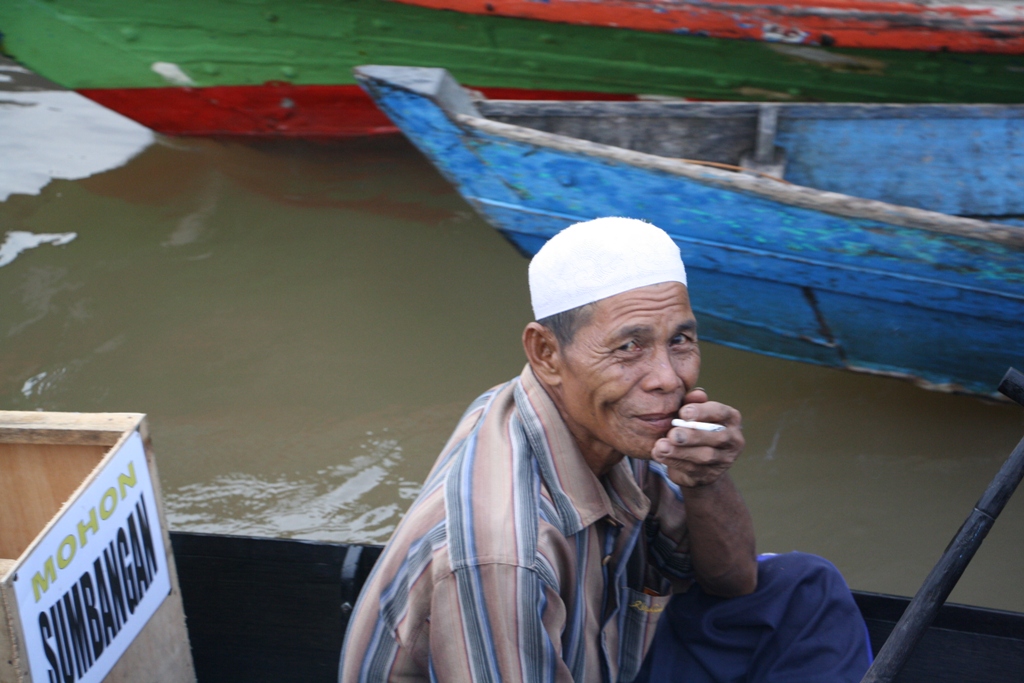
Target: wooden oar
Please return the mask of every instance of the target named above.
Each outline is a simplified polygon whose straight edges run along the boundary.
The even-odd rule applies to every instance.
[[[998,472],[905,611],[861,683],[888,683],[893,681],[954,587],[998,516],[1024,476],[1024,439],[1022,439]],[[1024,374],[1010,367],[999,386],[999,391],[1019,404],[1024,405]]]

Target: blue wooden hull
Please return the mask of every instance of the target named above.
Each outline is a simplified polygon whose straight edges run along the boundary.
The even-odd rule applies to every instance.
[[[1024,229],[1010,227],[980,223],[874,202],[866,209],[854,198],[799,188],[761,191],[766,182],[722,180],[726,173],[709,169],[675,171],[676,161],[625,153],[587,143],[573,148],[571,141],[546,134],[532,137],[517,126],[481,124],[470,102],[441,79],[426,87],[415,79],[390,78],[398,69],[357,69],[357,78],[387,114],[485,218],[526,254],[534,254],[546,240],[572,222],[613,214],[643,218],[665,229],[680,246],[689,273],[691,298],[698,317],[701,338],[737,348],[838,368],[909,378],[928,388],[991,395],[1009,365],[1024,365]],[[814,179],[832,193],[845,191],[862,179],[863,195],[877,200],[902,192],[906,204],[987,215],[1024,214],[1024,112],[1013,108],[1005,118],[987,107],[980,118],[955,113],[943,121],[968,120],[980,134],[950,137],[942,122],[928,121],[930,135],[999,155],[1009,162],[976,167],[975,177],[960,172],[957,185],[932,186],[957,170],[958,151],[920,169],[909,168],[907,159],[918,153],[909,143],[883,151],[889,172],[865,180],[866,165],[879,163],[833,144],[834,157],[814,164],[823,147],[784,130],[778,138],[795,162],[789,167],[801,183]],[[896,135],[916,119],[882,125],[880,135]],[[855,129],[846,139],[864,145],[873,142]],[[853,117],[868,127],[873,115]],[[798,155],[801,143],[811,149]],[[822,172],[831,163],[835,173]]]

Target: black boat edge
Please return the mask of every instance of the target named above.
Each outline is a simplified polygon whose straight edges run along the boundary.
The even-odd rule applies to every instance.
[[[340,650],[352,606],[383,548],[377,546],[181,532],[170,532],[199,683],[280,681],[336,682]],[[948,603],[942,609],[897,679],[902,683],[991,683],[1019,680],[1024,664],[1024,614]],[[911,599],[854,590],[854,596],[866,621],[874,652],[878,652]]]

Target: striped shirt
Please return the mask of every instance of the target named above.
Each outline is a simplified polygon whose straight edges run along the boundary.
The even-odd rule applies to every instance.
[[[421,493],[396,530],[362,592],[350,623],[342,656],[341,683],[398,681],[553,682],[632,681],[652,640],[657,620],[673,592],[685,591],[692,579],[681,493],[656,462],[626,458],[599,480],[589,468],[551,400],[528,366],[521,376],[482,395],[469,407],[432,470]]]

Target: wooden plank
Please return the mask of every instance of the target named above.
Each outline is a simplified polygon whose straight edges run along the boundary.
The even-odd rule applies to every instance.
[[[15,564],[12,560],[0,560],[0,682],[17,681],[17,675],[15,665],[15,651],[13,639],[10,635],[14,625],[10,614],[4,592],[4,579],[7,573]]]
[[[124,433],[135,430],[142,423],[143,415],[135,413],[73,413],[25,411],[0,411],[0,443],[79,444],[114,445]],[[144,440],[148,434],[143,433]]]
[[[120,433],[113,431],[92,431],[49,429],[39,429],[29,430],[16,428],[14,429],[0,429],[0,443],[45,444],[96,445],[109,447],[117,443]]]
[[[0,558],[17,559],[49,523],[102,459],[108,449],[102,446],[0,443]]]
[[[33,430],[37,429],[50,430],[59,430],[112,431],[121,434],[127,431],[133,431],[142,422],[144,415],[140,413],[92,413],[25,411],[6,411],[0,411],[0,427],[4,428]]]
[[[30,673],[28,669],[28,663],[24,656],[24,652],[21,646],[25,642],[23,626],[18,616],[16,600],[14,594],[13,581],[14,573],[7,573],[0,582],[0,643],[0,682],[5,683],[20,683],[25,680],[31,683]]]

